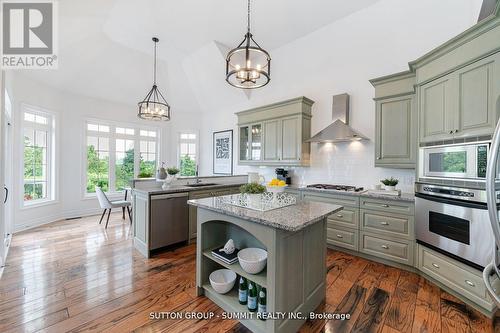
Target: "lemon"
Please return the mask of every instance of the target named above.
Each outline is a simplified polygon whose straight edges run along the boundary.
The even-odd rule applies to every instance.
[[[278,184],[278,186],[280,186],[281,187],[286,186],[286,182],[282,180],[280,180]]]

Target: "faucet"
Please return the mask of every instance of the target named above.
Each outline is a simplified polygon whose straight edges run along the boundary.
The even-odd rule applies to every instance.
[[[195,184],[201,183],[201,180],[199,178],[199,167],[200,166],[196,165],[196,171],[195,176],[196,176],[195,180]]]

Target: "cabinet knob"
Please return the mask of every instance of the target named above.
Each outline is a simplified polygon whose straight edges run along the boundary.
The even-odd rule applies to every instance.
[[[475,284],[469,280],[465,280],[465,283],[472,287],[475,287]]]
[[[337,234],[336,237],[339,238],[343,238],[343,236],[339,234]]]
[[[385,249],[389,249],[389,246],[384,244],[380,246],[382,247],[381,248]]]
[[[342,214],[337,214],[336,216],[340,218],[344,217],[343,216]]]
[[[381,159],[380,155],[378,158],[377,156],[377,160],[380,160]]]
[[[382,222],[380,222],[380,224],[385,226],[389,225],[389,223],[384,221]]]
[[[390,205],[384,204],[382,204],[381,207],[388,208],[389,206]]]
[[[438,269],[441,267],[437,264],[435,263],[434,263],[432,263],[432,266]]]
[[[454,133],[458,133],[459,131],[457,128],[454,132]]]

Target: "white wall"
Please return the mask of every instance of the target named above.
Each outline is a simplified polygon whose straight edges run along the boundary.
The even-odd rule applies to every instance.
[[[56,153],[59,159],[57,165],[58,171],[56,176],[57,184],[55,203],[39,207],[22,208],[22,190],[21,186],[15,186],[12,195],[14,202],[14,225],[15,231],[64,218],[93,214],[100,212],[97,200],[93,198],[89,199],[83,197],[84,185],[81,179],[85,171],[84,150],[85,140],[84,127],[86,119],[91,118],[149,126],[160,127],[160,162],[170,155],[171,133],[170,126],[181,126],[186,120],[178,119],[174,114],[174,120],[169,123],[159,123],[141,120],[137,118],[135,105],[113,103],[102,100],[85,97],[52,88],[29,79],[19,72],[9,72],[8,89],[12,100],[15,147],[21,147],[20,118],[20,110],[23,103],[51,111],[57,114],[57,125]],[[14,168],[16,185],[22,177],[21,170],[21,149],[15,148],[14,154]]]
[[[251,92],[249,99],[242,91],[225,84],[221,86],[219,81],[223,82],[224,59],[216,45],[202,47],[184,63],[184,68],[203,63],[203,58],[219,63],[204,67],[203,75],[193,76],[193,87],[204,114],[201,136],[201,173],[209,175],[212,171],[212,158],[211,139],[212,131],[235,129],[235,141],[237,137],[235,112],[303,95],[315,101],[313,108],[312,132],[316,133],[331,122],[331,95],[347,92],[351,95],[351,126],[372,139],[366,142],[318,146],[313,143],[311,168],[295,168],[293,182],[302,184],[316,182],[339,183],[369,186],[386,177],[393,176],[400,179],[402,190],[413,192],[414,171],[379,168],[374,168],[374,127],[375,117],[373,97],[375,92],[368,79],[406,70],[408,62],[417,58],[474,24],[480,9],[481,0],[450,0],[446,1],[424,0],[419,1],[405,0],[383,0],[271,52],[272,60],[272,80],[268,86]],[[237,147],[235,142],[235,173],[249,171],[248,167],[236,166]],[[261,172],[271,178],[274,168],[259,168]],[[264,48],[266,36],[253,36]]]

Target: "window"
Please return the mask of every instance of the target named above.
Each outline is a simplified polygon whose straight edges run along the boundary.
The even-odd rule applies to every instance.
[[[157,149],[158,131],[150,129],[140,129],[129,126],[125,126],[109,124],[102,124],[98,122],[88,122],[86,125],[87,139],[87,156],[86,193],[94,193],[96,185],[102,187],[104,191],[109,192],[121,191],[128,187],[130,180],[139,175],[142,177],[153,177],[156,171],[157,159]]]
[[[54,119],[52,115],[48,113],[35,110],[26,106],[23,115],[23,188],[24,186],[23,199],[24,205],[33,204],[54,199],[54,188],[52,172],[54,163],[53,159],[54,155],[53,143],[54,127]]]
[[[182,176],[195,176],[196,172],[197,158],[197,135],[193,133],[179,133],[179,154],[178,158],[179,162],[180,174]]]

